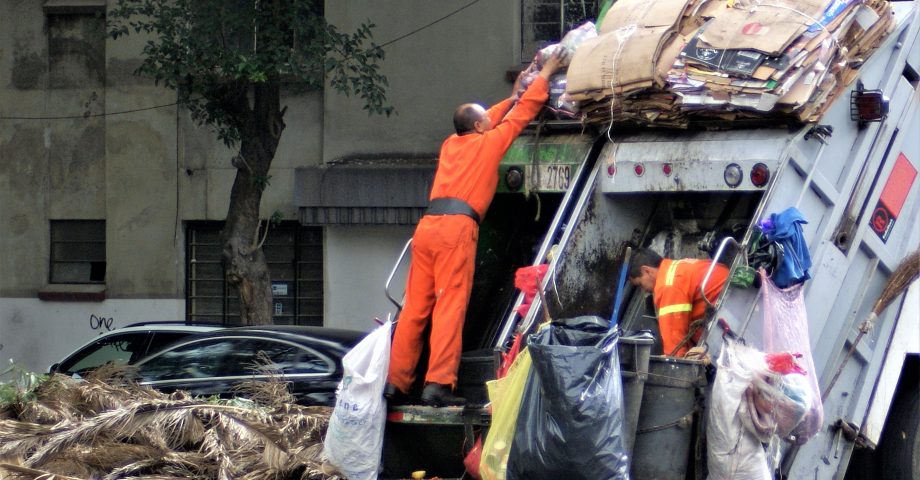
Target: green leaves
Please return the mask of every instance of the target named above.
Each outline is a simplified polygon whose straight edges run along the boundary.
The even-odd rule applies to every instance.
[[[372,42],[374,24],[368,21],[351,33],[344,33],[326,22],[322,15],[323,0],[117,0],[107,15],[108,33],[114,40],[134,33],[151,37],[143,46],[143,62],[136,73],[179,92],[179,102],[187,107],[197,122],[215,127],[219,138],[229,146],[241,141],[244,128],[253,121],[252,89],[258,84],[280,90],[282,85],[294,91],[322,90],[326,82],[341,94],[359,96],[369,114],[392,114],[395,110],[386,103],[387,78],[380,73],[380,64],[385,58],[384,50]]]

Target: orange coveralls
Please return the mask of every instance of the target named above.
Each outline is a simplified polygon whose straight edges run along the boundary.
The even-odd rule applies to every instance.
[[[707,260],[687,259],[677,260],[663,259],[659,267],[653,294],[654,303],[656,307],[664,354],[669,355],[689,332],[691,322],[703,318],[707,304],[700,293],[700,286],[711,263]],[[727,267],[717,263],[707,284],[705,293],[710,302],[715,302],[727,279],[729,271]],[[675,356],[683,356],[692,347],[696,345],[702,334],[702,329],[699,329],[689,342],[676,352]]]
[[[425,382],[455,386],[462,349],[462,331],[472,285],[479,225],[466,215],[424,215],[420,221],[413,236],[412,258],[408,275],[405,304],[398,319],[391,349],[388,381],[404,393],[408,392],[415,378],[415,371],[422,347],[422,334],[430,319],[431,323],[430,345],[431,351]],[[506,99],[486,111],[495,128],[481,134],[475,132],[462,135],[451,135],[442,144],[437,169],[429,199],[452,197],[465,201],[483,218],[493,198],[498,181],[498,165],[513,141],[540,110],[548,97],[548,82],[538,76],[509,113],[513,100]]]

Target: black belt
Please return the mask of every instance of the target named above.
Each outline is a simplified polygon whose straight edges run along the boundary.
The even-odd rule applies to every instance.
[[[478,224],[480,223],[480,216],[468,203],[461,199],[450,197],[433,198],[424,214],[429,215],[464,215],[470,217]]]

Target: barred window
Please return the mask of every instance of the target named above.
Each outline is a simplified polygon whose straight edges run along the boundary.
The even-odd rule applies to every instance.
[[[270,271],[273,298],[272,303],[274,324],[323,325],[323,248],[321,227],[304,227],[291,221],[272,227],[262,248]],[[214,322],[229,325],[241,325],[238,293],[236,289],[227,283],[221,256],[220,232],[222,228],[222,222],[194,222],[187,225],[186,297],[187,319],[193,322]]]
[[[604,0],[522,0],[522,40],[521,63],[528,63],[532,60],[538,50],[550,44],[559,42],[566,32],[589,20],[594,21]]]
[[[105,220],[50,220],[50,268],[49,283],[56,284],[100,284],[105,282],[106,264],[106,233]]]

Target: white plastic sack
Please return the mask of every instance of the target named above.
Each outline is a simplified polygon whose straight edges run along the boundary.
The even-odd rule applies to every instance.
[[[751,383],[756,372],[764,372],[767,368],[763,354],[756,350],[726,339],[718,359],[716,376],[709,404],[709,414],[706,433],[707,441],[709,480],[771,480],[772,476],[767,465],[766,453],[760,441],[742,423],[740,409],[744,393]]]
[[[388,321],[367,336],[343,357],[344,376],[336,391],[336,405],[330,419],[324,443],[324,458],[350,480],[372,480],[378,477],[382,448],[386,409],[383,393],[386,381],[390,351],[392,322]]]

